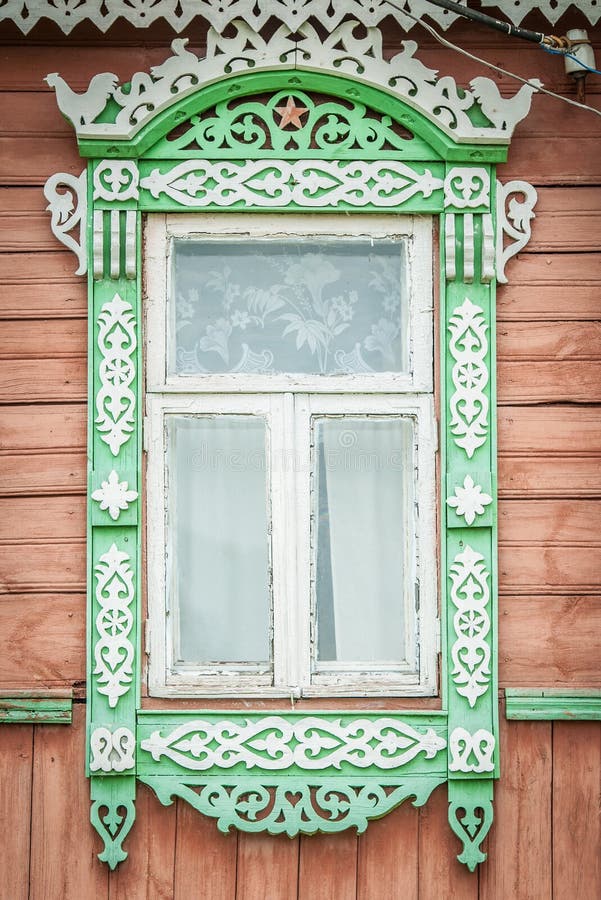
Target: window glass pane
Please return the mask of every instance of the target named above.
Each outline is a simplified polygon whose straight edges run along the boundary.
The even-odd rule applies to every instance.
[[[227,414],[218,416],[167,416],[169,454],[167,464],[169,495],[167,518],[169,533],[168,580],[175,595],[179,624],[177,658],[184,663],[233,662],[265,662],[270,660],[270,576],[268,512],[266,485],[266,423],[259,417]]]
[[[317,621],[317,641],[316,656],[318,662],[395,662],[405,658],[406,630],[412,624],[406,621],[405,604],[414,554],[413,501],[413,424],[409,417],[345,417],[314,419],[314,460],[312,510],[314,556],[313,567]]]
[[[174,241],[169,351],[169,374],[226,373],[275,373],[326,374],[408,371],[406,242],[401,239],[299,239],[291,240]]]

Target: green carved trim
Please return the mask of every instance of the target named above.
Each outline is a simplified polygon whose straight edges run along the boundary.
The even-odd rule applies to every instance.
[[[267,92],[282,91],[312,91],[361,104],[393,119],[419,137],[443,159],[476,163],[490,163],[505,162],[507,155],[507,145],[456,143],[418,111],[409,108],[400,100],[343,75],[284,70],[237,75],[203,87],[196,93],[178,101],[158,114],[130,141],[110,139],[80,137],[77,141],[81,157],[100,158],[134,158],[154,156],[154,146],[181,123],[234,97],[239,98]],[[331,153],[331,158],[340,158],[334,147]]]
[[[248,776],[242,778],[179,776],[142,776],[138,779],[150,787],[165,806],[179,796],[204,814],[216,818],[219,830],[226,833],[232,828],[253,833],[286,834],[291,838],[299,834],[331,833],[355,827],[359,833],[365,831],[369,820],[383,816],[410,797],[414,797],[413,805],[419,807],[425,803],[434,789],[445,780],[444,775],[394,778],[362,779],[312,777],[308,779],[291,776],[279,779]]]
[[[47,692],[27,691],[14,691],[7,693],[0,693],[0,724],[72,724],[72,709],[73,701],[71,697],[52,695]]]
[[[196,114],[177,126],[177,136],[161,138],[147,154],[146,158],[182,158],[191,159],[196,157],[225,159],[251,156],[255,159],[268,157],[305,158],[335,155],[337,159],[354,158],[359,154],[365,159],[401,158],[425,161],[439,158],[425,141],[405,128],[394,127],[390,114],[376,114],[364,104],[347,99],[343,102],[328,95],[311,94],[290,86],[286,89],[272,93],[269,98],[252,96],[241,102],[236,98],[222,101],[203,114]]]
[[[505,717],[510,720],[571,721],[601,721],[601,690],[573,690],[561,689],[505,689]]]
[[[449,787],[449,824],[464,846],[457,858],[473,872],[477,865],[485,861],[488,855],[481,850],[481,845],[488,833],[493,822],[492,783],[488,781],[473,781],[469,782],[450,782]]]
[[[98,856],[99,860],[107,863],[112,870],[129,855],[121,846],[135,822],[135,799],[136,785],[134,776],[115,778],[96,776],[91,778],[91,795],[92,803],[90,815],[91,822],[104,843],[104,849]]]

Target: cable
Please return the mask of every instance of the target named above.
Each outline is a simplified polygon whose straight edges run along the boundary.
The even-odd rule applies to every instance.
[[[516,37],[539,44],[545,43],[552,39],[548,38],[545,34],[521,28],[488,15],[461,5],[453,0],[427,0],[432,4],[443,9],[450,11],[464,18],[471,20],[500,31],[510,36]]]
[[[491,69],[518,81],[524,84],[531,84],[529,80],[502,68],[467,51],[440,35],[435,29],[421,19],[415,16],[407,10],[392,0],[385,0],[389,5],[398,10],[424,28],[441,44]],[[545,94],[575,107],[589,111],[601,117],[601,111],[585,104],[583,104],[549,90],[543,87],[538,87],[537,91]]]
[[[573,54],[567,51],[554,49],[544,45],[542,48],[546,52],[575,60],[580,66],[583,69],[594,74],[601,75],[601,70],[599,70],[589,66]]]

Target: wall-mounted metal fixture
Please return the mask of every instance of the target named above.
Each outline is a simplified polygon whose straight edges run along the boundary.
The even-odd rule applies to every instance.
[[[596,68],[594,51],[589,40],[587,31],[583,29],[573,29],[566,32],[566,37],[569,42],[569,54],[564,57],[565,72],[576,81],[577,93],[577,102],[585,103],[585,86],[588,70]]]

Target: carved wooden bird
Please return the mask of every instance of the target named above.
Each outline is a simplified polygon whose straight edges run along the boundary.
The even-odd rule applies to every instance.
[[[88,89],[82,95],[73,91],[58,73],[51,73],[44,79],[49,86],[55,89],[58,107],[65,117],[70,120],[75,127],[90,124],[101,113],[118,82],[118,77],[111,73],[103,73],[95,75],[90,82]]]
[[[533,94],[543,85],[539,79],[534,78],[522,86],[518,93],[507,99],[502,97],[495,82],[485,77],[476,77],[469,83],[473,93],[479,103],[484,114],[496,128],[510,132],[517,123],[526,117],[530,109]]]

